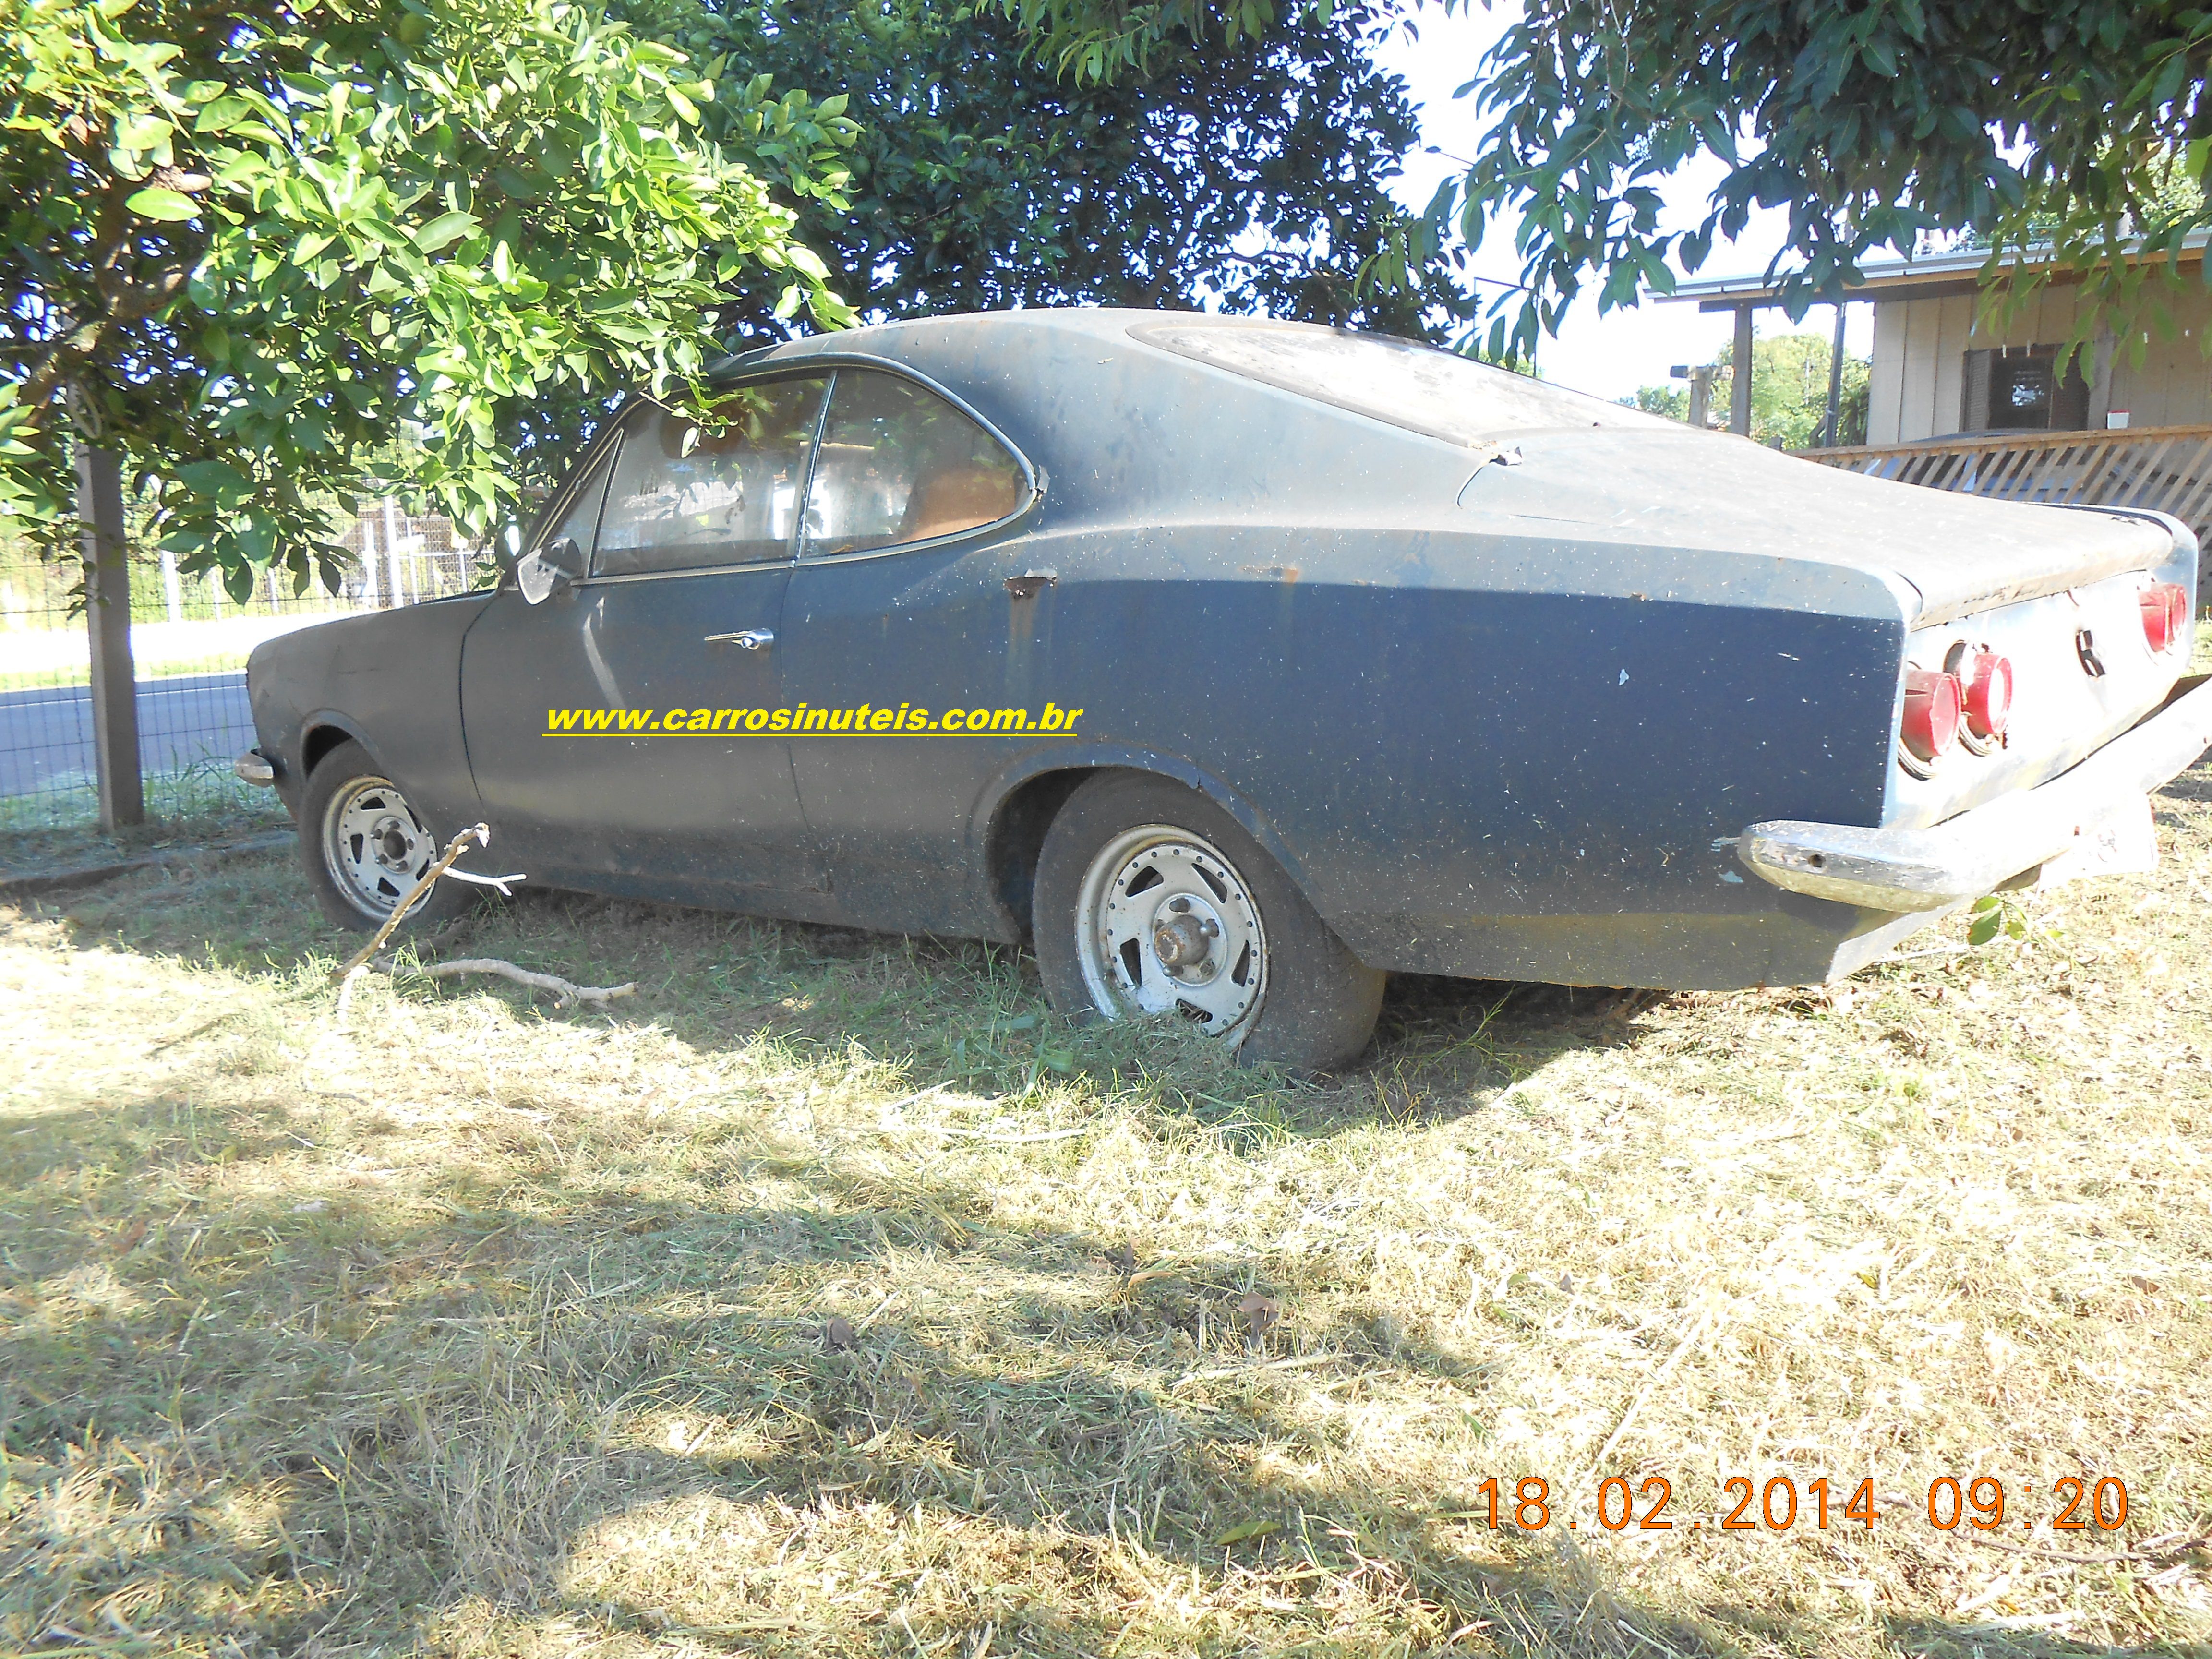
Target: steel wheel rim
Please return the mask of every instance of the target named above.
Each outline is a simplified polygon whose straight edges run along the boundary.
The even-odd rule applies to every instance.
[[[365,915],[378,920],[386,918],[435,860],[438,848],[427,825],[388,779],[362,776],[349,781],[333,795],[325,812],[321,839],[325,866],[340,893]]]
[[[1172,825],[1155,824],[1128,829],[1114,837],[1091,860],[1079,890],[1076,921],[1079,959],[1093,1006],[1111,1019],[1141,1013],[1179,1012],[1210,1036],[1239,1042],[1258,1017],[1266,994],[1267,955],[1264,926],[1248,884],[1231,861],[1203,837]]]

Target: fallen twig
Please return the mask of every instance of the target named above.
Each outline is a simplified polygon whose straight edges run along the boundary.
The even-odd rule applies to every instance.
[[[2175,1540],[2151,1540],[2135,1546],[2122,1554],[2081,1555],[2008,1543],[1994,1538],[1976,1535],[1968,1537],[1966,1541],[2010,1553],[2075,1565],[2133,1565],[2169,1562],[2212,1546],[2212,1537],[2197,1537]]]
[[[1684,1357],[1696,1345],[1704,1339],[1713,1319],[1711,1310],[1701,1314],[1695,1326],[1679,1343],[1634,1398],[1576,1486],[1577,1492],[1588,1479],[1603,1467],[1644,1405]]]
[[[374,957],[424,894],[448,871],[472,836],[481,847],[489,845],[489,833],[488,823],[479,823],[457,834],[431,867],[401,899],[374,938],[343,965],[333,971],[332,979],[343,984]],[[349,999],[342,988],[339,1012],[341,1024]]]
[[[1299,1369],[1344,1360],[1346,1356],[1335,1353],[1316,1353],[1285,1358],[1263,1363],[1189,1372],[1169,1386],[1172,1392],[1197,1382],[1222,1380]]]
[[[635,981],[614,987],[582,987],[559,976],[527,970],[503,959],[468,958],[422,966],[410,969],[432,978],[442,978],[472,973],[494,974],[534,989],[550,991],[556,995],[556,1007],[580,1001],[602,1005],[608,1001],[635,994]],[[379,959],[356,971],[393,972],[396,965],[390,957]]]
[[[352,998],[359,982],[369,970],[368,963],[362,963],[348,967],[340,981],[333,1023],[336,1029],[342,1030],[346,1028]]]
[[[1053,1141],[1075,1138],[1095,1132],[1096,1125],[1086,1124],[1064,1128],[1012,1134],[1000,1134],[988,1130],[966,1128],[951,1126],[939,1126],[936,1132],[945,1135],[976,1140],[988,1144],[1009,1146]]]

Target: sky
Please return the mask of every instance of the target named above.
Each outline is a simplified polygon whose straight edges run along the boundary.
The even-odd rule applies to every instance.
[[[1711,362],[1733,331],[1729,314],[1699,313],[1695,302],[1662,303],[1647,295],[1638,307],[1598,315],[1594,289],[1577,298],[1557,338],[1545,337],[1537,349],[1537,370],[1543,378],[1609,400],[1622,398],[1647,385],[1668,385],[1671,365]],[[1393,196],[1415,212],[1425,208],[1438,183],[1455,168],[1449,156],[1474,155],[1484,124],[1477,118],[1474,95],[1455,100],[1454,91],[1474,77],[1483,54],[1521,15],[1517,0],[1498,0],[1494,9],[1446,17],[1437,5],[1424,6],[1416,15],[1419,40],[1397,32],[1376,57],[1382,65],[1404,78],[1420,112],[1423,150],[1408,156],[1403,176],[1390,187]],[[1784,239],[1787,213],[1778,210],[1756,210],[1741,240],[1717,241],[1699,277],[1760,274]],[[1701,161],[1662,185],[1669,228],[1691,229],[1704,218],[1707,195],[1723,172],[1719,163]],[[1492,228],[1472,267],[1480,275],[1517,283],[1519,266],[1510,221]],[[1871,351],[1872,307],[1856,304],[1847,310],[1847,349],[1862,356]],[[1826,335],[1833,327],[1833,310],[1817,307],[1797,327]],[[1759,331],[1792,331],[1780,311],[1758,313]]]

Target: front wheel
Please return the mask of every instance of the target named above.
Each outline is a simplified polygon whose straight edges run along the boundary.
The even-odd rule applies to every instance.
[[[1358,961],[1270,857],[1232,818],[1200,794],[1161,778],[1131,773],[1104,773],[1074,792],[1050,825],[1041,850],[1033,902],[1035,944],[1048,996],[1057,1009],[1081,1019],[1174,1012],[1235,1048],[1242,1057],[1312,1069],[1338,1066],[1357,1056],[1371,1038],[1385,976]]]
[[[367,933],[381,927],[397,905],[437,860],[444,844],[418,809],[359,744],[349,740],[338,744],[318,763],[309,778],[299,816],[300,844],[308,883],[326,917],[341,927]],[[441,924],[466,912],[477,895],[464,884],[440,881],[410,912],[403,927]]]

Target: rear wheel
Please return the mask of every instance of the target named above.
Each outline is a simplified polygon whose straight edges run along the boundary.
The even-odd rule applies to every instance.
[[[437,830],[359,744],[348,740],[328,752],[311,773],[301,813],[300,843],[309,884],[326,917],[342,927],[374,933],[435,861],[444,846]],[[441,881],[410,914],[403,927],[441,924],[466,912],[477,896],[465,884]]]
[[[1266,852],[1227,814],[1195,792],[1146,774],[1105,773],[1076,790],[1053,821],[1041,850],[1032,908],[1036,946],[1048,994],[1056,1009],[1082,1019],[1174,1012],[1236,1048],[1242,1057],[1316,1069],[1354,1059],[1372,1036],[1385,975],[1359,963]]]

